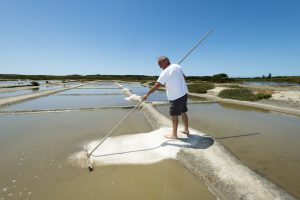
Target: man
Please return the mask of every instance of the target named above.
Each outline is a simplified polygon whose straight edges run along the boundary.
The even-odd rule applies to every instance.
[[[164,56],[158,58],[158,64],[163,70],[160,75],[157,81],[151,88],[143,97],[143,100],[146,100],[149,96],[152,93],[160,87],[165,84],[166,88],[167,97],[170,102],[170,114],[172,117],[172,121],[173,129],[171,133],[165,135],[166,138],[173,139],[177,139],[178,116],[181,115],[184,126],[182,133],[189,134],[188,121],[188,117],[186,113],[188,111],[187,106],[187,95],[188,91],[183,72],[182,67],[176,64],[171,64],[169,59]]]

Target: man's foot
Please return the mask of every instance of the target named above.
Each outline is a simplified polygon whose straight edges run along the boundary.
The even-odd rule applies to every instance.
[[[189,135],[189,130],[183,130],[179,132],[186,134],[187,135]]]
[[[170,139],[177,139],[177,136],[172,133],[168,133],[170,134],[165,134],[165,138]]]

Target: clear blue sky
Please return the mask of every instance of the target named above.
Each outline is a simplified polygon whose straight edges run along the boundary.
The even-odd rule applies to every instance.
[[[160,71],[156,63],[156,58],[160,55],[167,55],[175,64],[211,27],[214,32],[182,65],[187,75],[210,75],[218,73],[227,73],[231,76],[260,76],[270,72],[274,75],[300,75],[300,0],[293,0],[197,0],[193,1],[139,0],[100,0],[96,1],[90,0],[0,0],[0,73],[37,74],[55,74],[59,75],[72,74],[134,74],[157,75]]]

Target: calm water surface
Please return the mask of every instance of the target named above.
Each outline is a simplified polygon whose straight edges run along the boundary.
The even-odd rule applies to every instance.
[[[188,115],[190,120],[190,126],[214,137],[226,147],[235,155],[247,165],[254,169],[298,197],[300,197],[300,147],[299,143],[300,139],[300,118],[298,117],[284,115],[276,113],[272,113],[261,109],[255,109],[248,107],[229,104],[208,103],[206,104],[197,104],[189,105]],[[167,116],[169,111],[168,106],[158,106],[158,110]]]

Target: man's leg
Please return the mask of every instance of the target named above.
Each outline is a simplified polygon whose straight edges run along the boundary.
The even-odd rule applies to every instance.
[[[177,134],[178,120],[178,116],[174,115],[172,117],[172,124],[173,128],[172,133],[165,135],[166,138],[171,139],[177,139]]]
[[[182,113],[181,114],[182,119],[184,126],[184,131],[183,129],[182,133],[189,134],[188,121],[188,117],[186,113],[186,112]]]

